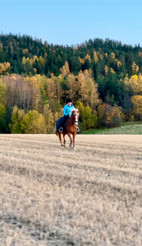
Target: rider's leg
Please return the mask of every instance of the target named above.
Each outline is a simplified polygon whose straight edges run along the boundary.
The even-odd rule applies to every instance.
[[[56,129],[60,131],[61,132],[63,132],[63,129],[67,123],[67,122],[69,118],[69,116],[64,116],[62,117],[58,120],[56,125]],[[57,128],[57,127],[58,127],[59,128]]]
[[[68,121],[69,117],[70,116],[64,116],[63,122],[62,127],[63,125],[63,129],[65,127]]]
[[[63,131],[63,127],[62,126],[64,118],[65,117],[62,117],[58,119],[56,125],[56,130],[59,130],[61,133]]]

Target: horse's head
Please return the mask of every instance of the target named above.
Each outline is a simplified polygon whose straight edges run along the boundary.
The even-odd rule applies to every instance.
[[[74,109],[72,112],[71,117],[73,117],[75,125],[78,126],[79,114],[80,113],[78,109]]]

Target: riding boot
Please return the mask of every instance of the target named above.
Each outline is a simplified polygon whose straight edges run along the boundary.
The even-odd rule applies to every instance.
[[[63,132],[63,127],[60,127],[59,130],[59,132]]]

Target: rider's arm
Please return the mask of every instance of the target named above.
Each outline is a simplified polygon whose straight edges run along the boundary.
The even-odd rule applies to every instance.
[[[66,116],[68,115],[66,104],[63,109],[63,113],[65,117]]]

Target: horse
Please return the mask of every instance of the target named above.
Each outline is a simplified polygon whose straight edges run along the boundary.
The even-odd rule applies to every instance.
[[[74,109],[72,112],[71,116],[70,116],[68,121],[66,125],[63,129],[63,132],[59,132],[59,130],[56,130],[56,134],[59,138],[61,145],[61,146],[63,149],[66,145],[65,135],[67,134],[70,140],[70,147],[73,147],[74,150],[76,150],[75,143],[75,139],[77,131],[78,122],[79,118],[79,111],[78,109]],[[62,133],[63,135],[63,140],[62,137]]]

